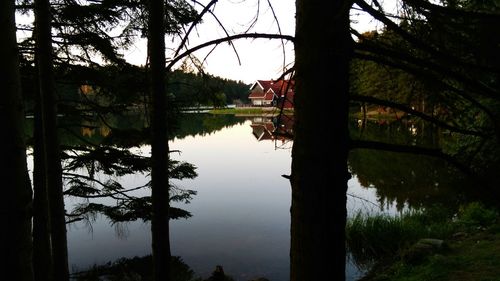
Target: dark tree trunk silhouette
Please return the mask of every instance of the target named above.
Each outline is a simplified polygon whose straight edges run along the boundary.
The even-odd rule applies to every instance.
[[[348,145],[348,84],[349,64],[352,46],[349,31],[349,17],[350,1],[322,1],[296,0],[295,66],[296,91],[295,100],[295,136],[292,154],[292,166],[291,183],[292,187],[291,228],[291,281],[316,280],[345,280],[345,234],[347,181],[349,177],[347,166]]]
[[[50,4],[48,0],[35,0],[35,7],[36,54],[37,58],[38,77],[42,125],[43,147],[43,162],[45,170],[45,181],[48,194],[52,253],[53,263],[53,270],[54,280],[59,281],[64,281],[69,279],[67,244],[65,214],[63,193],[62,172],[60,153],[59,141],[57,133],[57,114],[55,88],[53,70]]]
[[[34,213],[33,214],[33,265],[35,281],[40,281],[51,280],[52,260],[50,238],[48,196],[46,182],[45,168],[43,158],[44,158],[43,143],[42,124],[40,108],[40,101],[39,94],[35,97],[34,128],[33,171],[33,189],[34,193],[33,202]]]
[[[1,263],[1,276],[9,276],[16,280],[29,281],[33,280],[31,223],[32,209],[32,191],[26,163],[26,149],[24,141],[24,116],[19,67],[15,18],[15,0],[5,0],[0,2],[0,32],[3,38],[0,50],[0,61],[1,67],[0,76],[2,80],[2,97],[0,101],[0,118],[3,123],[4,136],[2,142],[1,170],[2,190],[4,199],[0,207],[1,220],[4,226],[1,232],[1,252],[4,257]]]
[[[165,44],[164,40],[165,28],[164,2],[161,0],[149,0],[149,7],[148,36],[148,44],[150,63],[152,107],[151,117],[152,137],[151,149],[152,167],[151,176],[153,212],[151,224],[152,228],[152,244],[154,275],[154,279],[158,281],[165,281],[170,280],[170,260],[169,217],[169,177],[168,173],[169,151],[167,129],[167,102],[165,80]]]

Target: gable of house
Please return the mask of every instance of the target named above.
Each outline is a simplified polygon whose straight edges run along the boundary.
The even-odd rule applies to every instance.
[[[279,80],[275,81],[271,80],[257,80],[250,88],[250,93],[248,97],[252,102],[253,104],[258,105],[270,104],[275,101],[279,104],[282,103],[285,108],[293,108],[294,84],[294,80]]]

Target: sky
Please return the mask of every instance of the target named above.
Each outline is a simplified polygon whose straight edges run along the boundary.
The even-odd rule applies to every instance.
[[[239,61],[233,49],[227,44],[222,44],[218,46],[207,56],[211,48],[202,49],[194,54],[197,58],[204,61],[204,71],[214,75],[251,84],[256,80],[267,80],[279,78],[283,71],[291,66],[294,60],[293,43],[287,42],[283,45],[280,40],[258,39],[240,39],[233,42],[239,57]],[[248,29],[255,16],[258,14],[258,20],[249,32],[264,33],[278,33],[280,29],[282,34],[293,36],[295,31],[295,0],[219,0],[215,6],[213,12],[230,35],[241,33]],[[193,47],[204,42],[215,39],[225,37],[224,31],[212,15],[206,15],[202,24],[189,36],[189,46]],[[372,30],[381,26],[371,18],[353,9],[351,13],[352,26],[360,31]],[[135,64],[144,64],[145,58],[145,45],[142,41],[124,53],[126,59]],[[178,41],[167,38],[166,43],[167,49],[177,47]],[[272,5],[276,19],[275,19],[269,3]],[[210,0],[200,0],[206,4]],[[386,0],[390,4],[393,0]]]
[[[210,46],[193,54],[200,60],[205,60],[204,71],[217,76],[250,83],[258,79],[275,79],[279,77],[285,67],[293,62],[293,44],[287,41],[283,47],[281,40],[257,39],[241,39],[233,41],[238,57],[232,47],[225,43],[218,46],[207,56],[211,49]],[[220,0],[214,7],[213,12],[224,26],[228,33],[232,35],[242,33],[248,29],[258,10],[258,20],[249,32],[278,34],[278,26],[269,7],[267,0],[261,0],[258,6],[258,0]],[[204,42],[226,36],[223,30],[212,15],[206,15],[202,24],[189,36],[189,46],[193,47]],[[271,0],[282,34],[293,35],[295,26],[295,0]],[[134,46],[124,53],[126,60],[135,64],[144,64],[145,58],[145,42],[137,42]],[[166,38],[166,48],[176,48],[178,40],[172,42],[172,38]],[[170,54],[167,50],[167,59]],[[203,0],[204,3],[210,2]]]
[[[293,44],[289,41],[282,44],[281,40],[259,39],[241,39],[233,41],[238,57],[232,47],[225,43],[218,45],[212,52],[210,47],[193,53],[199,60],[204,62],[203,67],[205,72],[225,78],[242,81],[250,85],[256,80],[267,80],[279,78],[283,71],[291,66],[294,60]],[[252,33],[263,33],[278,34],[280,29],[282,34],[294,36],[295,26],[295,0],[219,0],[212,10],[220,22],[230,35],[239,34],[247,30]],[[224,30],[211,14],[206,14],[202,22],[189,36],[189,47],[193,47],[207,41],[225,37]],[[144,65],[146,61],[146,39],[138,39],[129,49],[121,51],[128,62],[138,65]],[[353,9],[351,13],[352,26],[361,32],[381,27],[377,22]],[[172,57],[172,49],[176,49],[179,43],[179,38],[166,38],[167,59]],[[18,23],[27,23],[33,19],[29,16],[17,16]],[[253,27],[249,28],[256,15],[258,15],[258,19]],[[207,4],[211,0],[199,0],[200,3]],[[386,0],[386,3],[392,3],[396,0]],[[197,10],[201,11],[203,7],[199,6]],[[272,4],[274,15],[269,5]],[[23,35],[18,33],[18,38]]]

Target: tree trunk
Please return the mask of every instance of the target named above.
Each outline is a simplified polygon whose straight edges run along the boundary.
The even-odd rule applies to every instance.
[[[33,161],[33,189],[34,193],[33,204],[34,211],[33,216],[33,264],[35,281],[46,281],[51,280],[52,260],[50,240],[49,215],[48,197],[45,171],[44,160],[42,125],[40,105],[40,99],[39,94],[35,98],[34,138]]]
[[[156,281],[166,281],[170,280],[170,260],[169,217],[169,177],[168,173],[169,153],[167,129],[167,105],[165,79],[165,54],[164,29],[165,21],[163,0],[149,0],[148,42],[151,70],[151,74],[152,118],[151,116],[152,128],[152,150],[151,154],[152,160],[152,169],[151,173],[153,214],[151,223],[152,225],[152,246],[154,273]]]
[[[1,252],[4,258],[1,264],[2,276],[10,276],[16,280],[33,281],[32,256],[31,221],[32,209],[32,193],[26,160],[26,149],[24,141],[24,119],[23,102],[21,91],[15,19],[15,0],[5,0],[0,2],[0,34],[2,34],[2,43],[0,47],[0,76],[2,80],[2,98],[0,98],[0,119],[3,123],[2,131],[4,132],[3,143],[1,147],[3,151],[1,158],[0,177],[2,181],[2,194],[4,199],[0,207],[1,220],[4,226],[1,232]]]
[[[291,281],[316,280],[345,280],[345,237],[347,181],[349,177],[347,165],[348,145],[348,78],[351,49],[351,40],[349,32],[349,17],[350,1],[342,1],[296,0],[295,66],[296,76],[295,114],[296,118],[294,143],[292,151],[292,168],[291,183],[292,187],[291,228]]]
[[[66,281],[69,277],[67,245],[64,201],[59,141],[57,133],[57,118],[56,99],[53,72],[52,47],[51,24],[50,4],[48,0],[35,0],[35,8],[36,50],[38,73],[38,78],[41,110],[43,143],[45,173],[49,204],[51,240],[53,263],[53,270],[54,280],[59,281]]]

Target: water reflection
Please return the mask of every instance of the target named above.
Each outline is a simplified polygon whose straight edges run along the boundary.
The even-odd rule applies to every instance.
[[[288,115],[282,114],[280,115],[271,117],[267,116],[256,116],[251,118],[251,122],[250,126],[252,129],[252,133],[257,141],[270,141],[274,142],[276,148],[285,148],[289,149],[292,145],[293,133],[294,115]]]
[[[356,174],[360,184],[366,188],[376,188],[377,198],[379,205],[395,203],[399,211],[406,207],[415,209],[428,207],[438,204],[454,209],[470,200],[476,199],[478,194],[471,190],[472,182],[463,174],[443,159],[426,156],[366,149],[354,149],[349,156],[349,167],[352,173]],[[355,139],[379,141],[385,143],[433,148],[442,147],[452,140],[433,126],[427,126],[422,122],[416,122],[409,120],[401,120],[393,122],[366,122],[363,126],[359,126],[360,122],[353,121],[351,128],[351,137]]]
[[[181,257],[198,275],[209,276],[216,264],[223,264],[226,272],[234,276],[236,280],[248,280],[254,277],[264,276],[273,281],[288,280],[290,229],[290,185],[281,174],[290,174],[290,149],[279,150],[275,148],[292,148],[293,116],[243,118],[230,115],[186,114],[178,122],[176,133],[172,135],[171,149],[180,150],[181,154],[172,154],[175,159],[190,162],[198,167],[198,178],[186,181],[178,181],[173,184],[196,190],[198,194],[189,205],[178,204],[193,214],[192,219],[172,221],[172,253]],[[348,212],[350,216],[358,211],[394,213],[403,208],[419,208],[437,204],[455,206],[471,198],[473,194],[460,186],[467,185],[458,172],[442,161],[427,157],[367,150],[356,150],[350,153],[349,164],[353,177],[349,182]],[[81,269],[96,263],[102,263],[122,257],[150,255],[150,225],[141,221],[126,224],[125,237],[118,237],[113,225],[101,217],[92,224],[92,232],[82,223],[71,224],[68,229],[68,238],[71,264]],[[425,128],[422,124],[398,122],[381,124],[368,122],[362,129],[354,119],[350,132],[352,138],[379,140],[384,142],[434,147],[446,141],[446,136],[429,126]],[[111,141],[118,131],[130,128],[143,128],[147,120],[140,116],[109,117],[105,123],[97,119],[65,120],[74,129],[71,135],[63,130],[63,140],[66,145],[82,145],[82,138],[97,143]],[[143,185],[148,181],[146,175],[134,174],[120,178],[120,183],[126,188]],[[360,273],[351,264],[347,264],[348,275],[352,280]],[[150,153],[148,145],[142,144],[137,149],[145,157]],[[67,198],[67,205],[75,204],[74,198]]]

